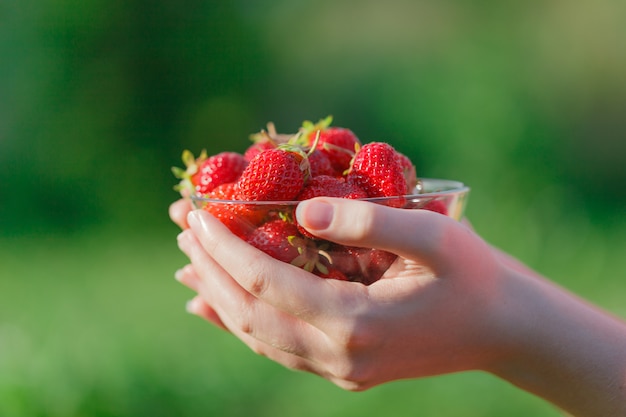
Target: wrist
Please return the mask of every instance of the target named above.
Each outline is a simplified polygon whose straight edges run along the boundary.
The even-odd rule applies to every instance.
[[[579,415],[589,416],[612,415],[626,415],[626,396],[624,389],[626,382],[626,327],[624,323],[593,307],[572,294],[540,277],[515,271],[509,271],[503,285],[503,307],[499,314],[500,348],[501,355],[487,367],[487,371],[566,410]]]

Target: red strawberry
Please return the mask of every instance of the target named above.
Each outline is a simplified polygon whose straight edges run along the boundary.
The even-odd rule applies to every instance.
[[[190,151],[184,151],[182,159],[187,169],[173,168],[174,174],[181,180],[176,189],[183,194],[205,194],[210,192],[217,186],[222,184],[236,181],[239,177],[247,165],[247,162],[241,154],[234,152],[222,152],[208,157],[205,150],[196,159]]]
[[[364,248],[338,245],[332,247],[332,267],[338,269],[347,276],[349,280],[360,282],[366,285],[369,285],[378,280],[397,258],[395,254],[378,249]]]
[[[236,235],[245,239],[248,233],[261,223],[265,215],[264,211],[256,209],[253,205],[249,205],[242,203],[210,202],[206,202],[202,208],[210,213],[218,219]],[[204,196],[207,198],[217,200],[227,200],[232,201],[241,199],[236,183],[227,183],[219,186],[209,193]]]
[[[315,274],[322,278],[329,279],[334,279],[344,281],[348,281],[349,279],[342,271],[336,268],[329,268],[327,273],[318,272]]]
[[[366,271],[367,271],[361,282],[366,285],[370,285],[380,279],[384,273],[388,270],[397,258],[396,254],[378,249],[371,249],[369,253],[369,262]]]
[[[237,186],[237,182],[232,182],[228,183],[222,184],[213,189],[210,193],[205,196],[205,198],[222,200],[228,200],[232,201],[237,200],[241,200],[241,195]]]
[[[356,151],[356,148],[362,144],[357,136],[349,129],[340,127],[331,127],[332,117],[324,119],[315,124],[308,122],[303,123],[303,130],[311,147],[317,139],[316,149],[318,149],[328,156],[332,165],[336,175],[340,176],[350,167],[350,162]],[[317,137],[319,131],[319,139]]]
[[[261,250],[274,258],[285,262],[290,263],[300,255],[297,245],[292,244],[291,240],[298,235],[297,227],[292,223],[279,219],[265,223],[253,231],[249,236],[247,240],[250,244]]]
[[[308,157],[310,165],[311,173],[311,177],[314,177],[322,175],[332,176],[336,174],[333,168],[330,160],[327,154],[323,152],[318,149],[316,149],[309,153],[308,152]]]
[[[412,162],[409,157],[397,151],[397,155],[399,163],[402,168],[403,174],[405,178],[407,185],[407,194],[412,194],[416,192],[416,188],[418,185],[419,181],[416,174],[416,167]]]
[[[359,281],[363,273],[363,269],[368,265],[362,263],[363,255],[367,253],[370,249],[338,245],[333,245],[330,251],[332,254],[332,266],[341,271],[352,281]]]
[[[398,159],[396,150],[389,144],[382,142],[371,142],[360,148],[355,156],[351,167],[347,177],[348,182],[354,184],[365,191],[369,197],[384,197],[401,196],[405,195],[407,189],[407,185],[403,170]],[[400,200],[391,205],[398,206],[402,205],[402,201]]]
[[[320,176],[313,177],[309,180],[297,198],[299,200],[303,200],[321,196],[335,197],[352,199],[367,198],[367,193],[352,183],[348,182],[342,178],[325,175],[318,175]]]
[[[244,157],[248,162],[252,160],[255,156],[262,152],[266,150],[276,148],[274,147],[278,146],[271,142],[255,142],[247,148],[244,153]]]
[[[254,134],[249,137],[253,142],[246,150],[244,153],[244,157],[248,162],[252,160],[255,156],[264,151],[270,149],[276,148],[278,144],[264,129],[260,133]]]
[[[199,167],[197,173],[193,175],[191,179],[192,183],[196,185],[196,192],[204,194],[209,192],[219,185],[236,181],[244,170],[248,163],[241,154],[234,152],[221,152],[206,159]]]
[[[433,199],[426,204],[422,207],[423,209],[433,211],[444,215],[448,215],[448,210],[446,205],[444,201],[440,200]]]
[[[301,191],[307,178],[311,175],[307,156],[298,148],[294,146],[282,146],[262,152],[252,159],[240,177],[238,183],[241,193],[245,200],[264,201],[286,201],[293,200]]]

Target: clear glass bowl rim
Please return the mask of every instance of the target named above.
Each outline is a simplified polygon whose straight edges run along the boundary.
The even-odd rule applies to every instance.
[[[454,180],[427,178],[419,178],[425,189],[436,190],[436,191],[423,192],[401,196],[385,197],[377,197],[358,199],[360,201],[375,202],[379,203],[400,198],[411,200],[418,199],[432,199],[452,195],[461,195],[469,192],[470,188],[462,182]],[[296,205],[303,200],[281,201],[259,201],[214,199],[192,194],[191,198],[194,202],[203,203],[236,204],[269,205]]]

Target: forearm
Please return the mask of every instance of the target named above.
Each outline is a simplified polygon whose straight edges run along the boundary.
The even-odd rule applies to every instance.
[[[590,305],[573,295],[545,280],[510,272],[504,290],[507,307],[501,323],[507,327],[503,330],[503,339],[507,345],[508,357],[494,366],[493,373],[530,392],[542,397],[576,416],[626,416],[626,323]]]

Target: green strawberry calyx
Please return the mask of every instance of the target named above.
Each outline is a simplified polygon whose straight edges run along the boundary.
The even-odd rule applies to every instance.
[[[175,167],[171,168],[172,172],[176,178],[180,179],[180,182],[174,186],[174,190],[183,194],[191,193],[190,194],[195,193],[195,186],[192,181],[192,177],[198,172],[199,167],[208,157],[206,149],[203,149],[197,159],[190,150],[184,150],[181,158],[185,168]]]
[[[321,257],[325,258],[332,264],[330,256],[324,249],[325,244],[323,244],[318,248],[312,240],[296,236],[289,236],[288,241],[291,245],[297,248],[299,255],[291,261],[292,265],[302,268],[308,272],[312,272],[316,269],[323,274],[328,274],[329,271],[326,265],[321,262]]]
[[[316,123],[314,123],[311,121],[307,120],[303,122],[301,130],[302,130],[304,136],[307,137],[313,132],[319,130],[323,131],[324,130],[331,126],[333,119],[332,115],[330,115],[325,118],[321,119]]]

